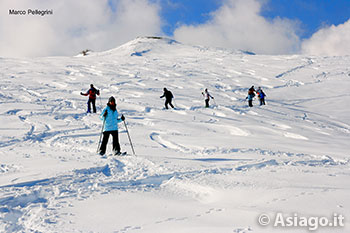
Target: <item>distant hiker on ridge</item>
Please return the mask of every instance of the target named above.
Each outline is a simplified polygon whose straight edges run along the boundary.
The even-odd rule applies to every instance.
[[[260,105],[265,105],[265,96],[266,96],[264,92],[262,91],[261,87],[258,87],[258,89],[256,91],[258,97],[260,101]]]
[[[86,93],[82,93],[82,91],[80,94],[85,96],[89,96],[88,103],[87,101],[88,108],[87,113],[91,113],[91,105],[90,107],[91,103],[93,108],[93,113],[96,113],[96,108],[95,104],[96,100],[96,94],[99,95],[100,95],[100,94],[99,90],[95,89],[92,83],[90,86],[90,88]]]
[[[253,85],[248,91],[248,96],[245,98],[249,100],[248,101],[249,107],[253,107],[252,101],[253,103],[253,99],[255,96],[255,92],[254,94],[255,90]]]
[[[112,135],[113,139],[113,149],[114,155],[119,155],[121,154],[120,150],[121,150],[119,142],[118,131],[118,123],[119,123],[125,120],[125,118],[122,114],[120,118],[118,118],[118,112],[116,108],[116,103],[115,99],[112,95],[108,101],[107,106],[102,112],[100,116],[100,119],[104,121],[103,133],[103,137],[101,146],[100,147],[99,152],[100,156],[105,154],[108,141],[110,135]]]
[[[172,102],[172,100],[174,97],[172,93],[170,92],[172,91],[170,91],[165,88],[163,89],[164,93],[162,96],[159,97],[161,98],[165,97],[165,108],[168,109],[168,103],[173,109],[174,107],[171,102]]]
[[[208,108],[209,106],[209,102],[210,98],[214,99],[214,97],[209,94],[208,89],[205,89],[204,93],[203,91],[202,94],[205,98],[205,107]]]

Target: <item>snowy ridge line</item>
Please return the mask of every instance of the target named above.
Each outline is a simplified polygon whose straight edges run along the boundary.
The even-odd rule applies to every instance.
[[[289,74],[298,70],[306,68],[308,66],[312,66],[310,65],[314,64],[314,62],[311,58],[307,58],[307,64],[301,65],[290,69],[282,73],[275,76],[275,78],[277,78],[278,79],[283,77]]]
[[[89,129],[88,125],[83,128],[72,129],[68,130],[56,131],[51,132],[49,128],[43,132],[41,132],[35,133],[35,127],[36,126],[32,125],[31,129],[26,133],[22,139],[14,139],[7,141],[4,142],[0,142],[0,147],[5,147],[10,146],[16,143],[25,142],[43,142],[46,140],[50,139],[55,138],[54,141],[63,138],[70,138],[80,136],[80,137],[83,135],[73,135],[61,136],[57,137],[57,135],[59,135],[63,133],[65,134],[70,132],[74,132],[83,130],[87,130]],[[98,134],[94,134],[92,135],[96,135]],[[54,143],[53,141],[51,144]],[[88,135],[91,136],[91,135],[92,134]]]
[[[174,142],[167,140],[163,139],[158,132],[153,132],[149,137],[154,141],[156,142],[164,148],[175,150],[183,152],[188,152],[191,150],[187,148],[186,147]]]
[[[297,153],[282,151],[275,151],[267,149],[257,148],[221,148],[219,149],[215,148],[211,149],[207,148],[209,149],[200,150],[192,152],[192,153],[196,154],[201,153],[202,155],[211,154],[220,154],[241,153],[254,153],[262,155],[277,156],[298,157],[308,157],[312,158],[315,157],[314,155],[302,153]]]
[[[277,166],[280,164],[274,159],[272,160],[264,161],[259,163],[249,164],[241,166],[235,168],[236,171],[245,171],[253,168],[260,169],[261,169],[268,166]]]
[[[266,167],[269,166],[300,166],[317,167],[321,167],[342,166],[346,166],[348,167],[350,161],[334,161],[334,160],[330,158],[328,159],[323,159],[317,160],[315,159],[294,161],[288,160],[284,160],[278,161],[275,159],[269,160],[265,160],[261,162],[257,163],[243,165],[235,168],[236,171],[246,171],[253,168],[257,169],[261,169]]]
[[[276,111],[272,109],[261,109],[261,111],[272,112],[284,116],[277,119],[282,120],[287,116],[293,119],[300,119],[311,124],[312,126],[316,125],[323,129],[333,129],[347,134],[350,133],[350,125],[342,121],[335,119],[333,119],[326,115],[319,113],[305,110],[296,104],[299,104],[309,102],[322,99],[322,97],[317,98],[312,98],[300,100],[289,100],[290,103],[286,102],[282,102],[273,100],[269,100],[269,104],[275,108],[279,106],[288,106],[284,109],[289,110],[282,113]],[[303,116],[295,115],[295,113],[303,114]],[[294,117],[293,115],[289,112],[294,112]],[[334,96],[335,99],[339,96]],[[328,97],[328,99],[333,97]],[[276,117],[273,118],[276,119]]]
[[[5,147],[11,146],[21,141],[22,140],[16,139],[11,139],[13,140],[9,140],[4,142],[0,142],[0,148]]]
[[[311,102],[317,100],[327,99],[338,98],[346,96],[347,95],[336,95],[336,96],[318,97],[312,98],[298,99],[294,99],[283,102],[283,105],[296,107],[301,104],[304,103]],[[305,111],[307,113],[313,113],[313,114],[325,117],[328,117],[326,116],[321,114]],[[300,109],[292,109],[295,110],[300,111]],[[279,103],[276,101],[271,101],[277,103]]]
[[[260,155],[265,155],[273,157],[279,157],[284,156],[290,158],[294,157],[297,158],[305,158],[309,159],[301,162],[310,161],[322,161],[329,162],[334,165],[347,165],[349,162],[349,160],[336,160],[331,157],[327,155],[316,155],[303,153],[299,153],[283,151],[275,151],[267,149],[255,148],[219,148],[221,149],[215,148],[209,148],[202,150],[192,150],[187,154],[202,156],[199,158],[194,158],[194,160],[203,161],[213,159],[215,158],[208,158],[205,156],[212,155],[220,155],[220,156],[224,155],[226,157],[217,157],[216,159],[224,161],[224,160],[231,161],[250,161],[253,159],[245,158],[241,158],[233,157],[229,154],[235,154],[239,153],[246,154],[250,154],[252,153]],[[295,162],[291,160],[286,160],[283,162],[287,164],[290,162]]]

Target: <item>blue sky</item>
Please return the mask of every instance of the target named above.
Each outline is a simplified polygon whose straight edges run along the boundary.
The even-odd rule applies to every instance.
[[[304,30],[301,36],[304,38],[309,37],[323,26],[335,24],[334,25],[342,24],[350,18],[350,0],[269,0],[268,4],[268,8],[261,14],[268,18],[274,17],[278,16],[300,21]]]
[[[262,9],[261,15],[268,19],[272,19],[276,17],[287,18],[293,20],[299,20],[301,29],[300,34],[301,38],[307,38],[309,37],[318,30],[326,25],[335,25],[342,24],[350,18],[350,0],[265,0],[265,4]],[[161,0],[162,7],[161,14],[164,19],[166,19],[167,24],[163,26],[163,31],[168,35],[172,35],[175,28],[182,24],[200,24],[205,22],[210,19],[210,12],[213,12],[221,6],[224,0]]]
[[[221,0],[164,0],[160,3],[162,3],[162,8],[161,15],[166,21],[166,25],[162,27],[164,32],[168,35],[172,35],[175,28],[181,24],[198,24],[203,23],[210,19],[210,12],[215,11],[221,4]]]

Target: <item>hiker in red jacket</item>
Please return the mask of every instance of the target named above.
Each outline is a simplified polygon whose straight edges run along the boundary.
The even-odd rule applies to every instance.
[[[92,83],[90,86],[90,88],[86,93],[82,93],[82,91],[80,94],[85,96],[89,96],[88,103],[87,101],[88,108],[87,113],[91,113],[91,105],[90,107],[91,103],[93,108],[93,113],[96,113],[96,108],[95,104],[96,100],[96,95],[100,95],[99,90],[95,89]]]

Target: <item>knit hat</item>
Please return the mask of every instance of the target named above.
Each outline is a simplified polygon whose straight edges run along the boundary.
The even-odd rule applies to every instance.
[[[115,98],[112,96],[111,96],[108,101],[108,103],[111,102],[115,103]]]

